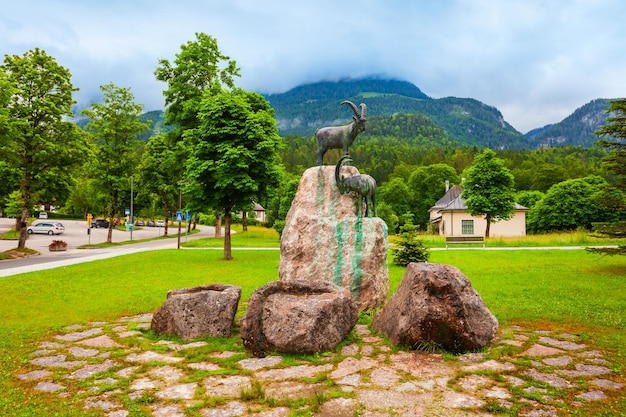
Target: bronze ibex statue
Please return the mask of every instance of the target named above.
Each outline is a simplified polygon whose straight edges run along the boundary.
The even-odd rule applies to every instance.
[[[341,102],[340,105],[348,105],[354,112],[353,120],[349,125],[330,127],[324,127],[317,130],[315,134],[318,144],[318,148],[316,154],[316,161],[318,166],[322,166],[324,154],[330,149],[342,149],[345,155],[349,154],[349,148],[352,144],[359,133],[365,130],[366,114],[367,109],[364,103],[360,104],[361,111],[360,112],[354,103],[346,100]]]
[[[343,194],[353,192],[358,196],[357,211],[357,216],[362,217],[362,213],[363,199],[365,199],[366,207],[365,217],[370,217],[377,217],[376,198],[376,182],[374,178],[368,175],[363,174],[347,177],[339,174],[344,161],[350,161],[349,155],[344,155],[338,162],[335,169],[335,178],[338,189]]]

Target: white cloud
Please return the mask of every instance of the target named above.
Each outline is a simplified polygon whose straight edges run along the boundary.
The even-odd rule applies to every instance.
[[[20,54],[35,47],[44,49],[72,72],[75,83],[81,90],[77,97],[81,102],[98,96],[100,85],[111,82],[132,89],[136,99],[148,110],[163,107],[162,84],[155,80],[153,73],[159,58],[173,60],[181,45],[195,38],[194,33],[203,32],[215,37],[223,53],[236,60],[242,71],[240,86],[262,92],[280,92],[306,82],[372,74],[380,74],[411,81],[431,97],[455,96],[475,98],[500,109],[508,122],[522,132],[558,121],[593,98],[626,96],[626,55],[621,53],[626,37],[622,27],[626,17],[626,3],[620,0],[598,0],[591,2],[580,0],[517,0],[494,2],[489,0],[403,1],[398,0],[346,2],[327,0],[312,2],[285,2],[276,0],[196,1],[183,0],[176,3],[160,0],[92,2],[31,0],[4,5],[0,25],[0,44],[6,54]]]

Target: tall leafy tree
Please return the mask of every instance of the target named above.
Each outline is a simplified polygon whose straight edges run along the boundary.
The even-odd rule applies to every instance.
[[[467,205],[468,211],[472,216],[484,215],[486,222],[485,237],[489,237],[491,223],[509,219],[513,216],[515,205],[514,200],[515,192],[513,176],[509,170],[491,149],[486,149],[481,153],[477,155],[472,166],[466,170],[466,179],[464,183],[462,197]]]
[[[65,120],[67,116],[71,116],[72,94],[76,90],[72,85],[70,71],[58,64],[54,58],[47,55],[45,51],[36,48],[21,55],[5,56],[3,63],[0,67],[0,105],[0,152],[3,160],[4,170],[19,181],[20,200],[22,204],[19,226],[20,237],[17,248],[25,248],[29,208],[34,204],[40,202],[62,201],[69,192],[72,170],[80,161],[85,148],[85,141],[76,125]]]
[[[166,124],[175,127],[172,131],[168,132],[167,138],[171,145],[183,141],[183,135],[187,130],[198,128],[199,124],[198,111],[204,94],[214,94],[224,89],[231,89],[235,87],[234,79],[240,75],[236,62],[220,52],[217,39],[204,33],[195,33],[195,40],[183,44],[173,63],[166,59],[160,59],[155,74],[156,79],[167,84],[167,88],[164,92],[166,109]],[[219,213],[217,217],[216,236],[221,233],[221,217]],[[183,151],[179,155],[179,164],[183,167],[187,152]]]
[[[97,186],[108,195],[105,216],[113,217],[120,214],[121,206],[121,196],[125,195],[130,186],[130,180],[135,171],[143,141],[138,138],[139,134],[147,129],[148,124],[141,122],[142,105],[134,103],[134,98],[129,88],[116,87],[113,83],[101,86],[104,95],[101,103],[92,103],[89,108],[80,113],[90,119],[85,128],[91,132],[96,149],[92,164],[93,175],[98,180]],[[107,242],[112,242],[113,221],[109,223]]]
[[[167,59],[161,59],[155,72],[156,79],[167,83],[167,88],[164,92],[166,109],[166,124],[175,125],[182,131],[191,128],[196,128],[199,122],[197,113],[202,97],[206,90],[217,92],[224,88],[234,88],[234,77],[239,76],[239,69],[234,61],[219,51],[217,40],[209,35],[202,33],[195,33],[196,40],[180,46],[181,50],[172,64]]]
[[[200,122],[199,128],[186,131],[185,138],[190,154],[186,164],[186,183],[185,190],[192,204],[223,211],[225,220],[224,259],[232,260],[230,233],[231,212],[238,210],[247,211],[252,205],[253,201],[262,201],[267,198],[271,190],[277,187],[280,177],[279,156],[278,151],[281,143],[273,111],[268,102],[259,94],[238,89],[230,91],[223,90],[217,93],[208,90],[203,97],[198,115]]]
[[[158,197],[162,205],[165,218],[167,219],[175,207],[178,200],[180,187],[180,180],[182,179],[184,168],[180,162],[181,158],[182,146],[182,142],[176,142],[172,143],[165,134],[153,136],[148,142],[142,155],[139,172],[142,189],[154,194]],[[168,233],[168,222],[166,222],[164,233],[166,237]]]

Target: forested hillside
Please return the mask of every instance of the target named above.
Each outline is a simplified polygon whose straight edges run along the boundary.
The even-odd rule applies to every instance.
[[[454,140],[465,145],[498,149],[521,148],[527,147],[526,138],[507,123],[496,108],[472,99],[450,97],[439,99],[433,99],[424,94],[414,85],[404,81],[365,78],[357,80],[343,80],[335,82],[321,82],[298,87],[285,93],[266,96],[275,111],[278,125],[282,136],[292,135],[311,136],[317,128],[350,122],[352,115],[351,109],[339,105],[342,100],[351,100],[357,105],[362,102],[366,103],[368,117],[385,116],[400,114],[421,114],[430,118]]]
[[[606,122],[608,99],[598,99],[584,105],[561,122],[534,129],[523,135],[506,122],[499,110],[474,99],[450,97],[435,99],[430,98],[414,85],[405,81],[366,78],[358,80],[327,81],[299,86],[284,93],[266,96],[274,110],[281,137],[302,136],[309,139],[319,127],[347,124],[354,114],[349,107],[339,105],[344,100],[349,100],[357,104],[366,103],[368,120],[365,132],[361,136],[373,138],[384,136],[403,140],[420,136],[429,137],[423,131],[415,130],[415,120],[429,119],[429,129],[436,128],[445,134],[446,141],[438,143],[442,146],[448,146],[452,143],[481,149],[487,147],[495,150],[518,149],[534,149],[558,146],[576,146],[591,147],[598,138],[594,133]],[[150,130],[141,135],[146,141],[152,135],[172,129],[163,124],[163,111],[151,111],[143,115],[142,121],[151,121]],[[397,115],[414,115],[420,118],[398,118]]]
[[[607,115],[606,110],[609,105],[608,99],[596,99],[575,110],[574,113],[558,123],[550,125],[541,129],[536,129],[530,132],[526,135],[529,139],[529,147],[536,148],[571,145],[587,147],[591,147],[598,140],[598,136],[593,133],[597,131],[606,123]]]

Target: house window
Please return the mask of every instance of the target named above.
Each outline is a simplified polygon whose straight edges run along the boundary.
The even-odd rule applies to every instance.
[[[473,235],[474,233],[474,220],[462,220],[461,227],[461,233],[464,235]]]

